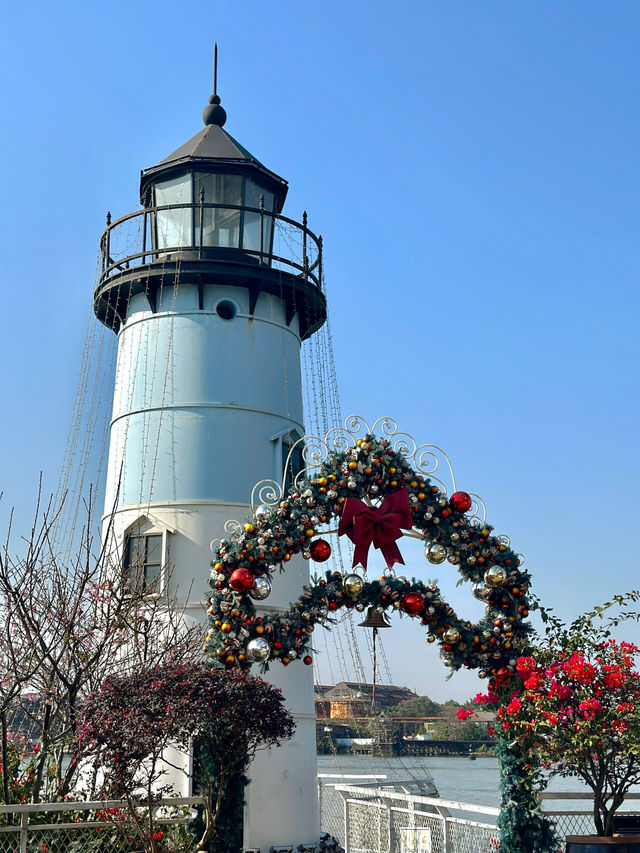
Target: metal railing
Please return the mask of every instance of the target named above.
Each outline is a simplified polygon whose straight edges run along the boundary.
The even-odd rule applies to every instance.
[[[207,258],[208,250],[223,250],[227,259],[232,261],[234,252],[244,254],[259,264],[290,272],[321,289],[322,275],[322,238],[315,235],[307,226],[307,216],[305,211],[302,224],[266,209],[235,205],[202,202],[149,207],[126,215],[112,222],[107,213],[107,226],[100,239],[101,264],[101,278],[103,282],[131,268],[147,264],[162,263],[173,257],[177,260],[197,260]],[[225,214],[233,216],[236,235],[231,243],[222,244],[215,235],[215,228],[208,229],[208,223]],[[163,234],[159,224],[163,217],[175,216],[173,227]],[[249,234],[247,223],[252,215],[258,232]],[[170,235],[171,229],[179,233]]]
[[[400,792],[381,787],[365,787],[325,783],[320,785],[319,800],[321,829],[328,832],[339,840],[347,853],[468,853],[492,853],[497,850],[498,834],[495,822],[500,810],[493,807],[464,803]]]
[[[495,853],[498,848],[497,808],[405,793],[378,786],[360,786],[321,781],[319,788],[320,828],[340,841],[347,853]],[[95,801],[0,806],[0,853],[128,853],[140,847],[139,839],[127,839],[125,821],[119,820],[119,815],[125,815],[126,805],[121,801]],[[574,834],[592,834],[595,830],[590,808],[576,809],[572,806],[579,801],[590,804],[592,795],[585,793],[545,792],[540,797],[545,813],[554,821],[559,838]],[[157,821],[168,838],[170,832],[177,832],[184,841],[188,838],[189,809],[204,802],[201,797],[159,799],[153,806],[159,810]],[[640,800],[640,794],[628,794],[625,800],[626,811],[633,811],[633,802]],[[182,814],[170,816],[167,810],[180,810]]]
[[[556,827],[558,835],[562,838],[568,835],[588,835],[596,832],[592,809],[593,797],[589,792],[577,793],[546,791],[539,796],[544,813],[552,819]],[[631,813],[638,813],[639,807],[640,793],[628,793],[621,808],[617,812],[618,814]],[[575,805],[580,802],[584,803],[585,807],[576,810]]]
[[[422,796],[376,787],[349,785],[320,781],[319,792],[320,826],[340,841],[347,853],[473,853],[497,853],[499,834],[496,824],[499,808]],[[545,792],[539,796],[545,814],[553,821],[558,837],[562,839],[569,835],[595,834],[595,828],[590,805],[593,797],[587,793]],[[640,800],[640,794],[628,794],[623,807],[627,812],[634,812],[633,801]],[[574,809],[577,800],[590,804],[587,808]]]
[[[129,853],[140,848],[140,839],[127,837],[126,802],[117,801],[104,801],[49,803],[22,805],[0,805],[0,853]],[[157,800],[153,806],[157,811],[157,823],[167,838],[173,835],[184,842],[190,838],[187,825],[192,807],[203,803],[203,798],[198,797],[170,798]]]

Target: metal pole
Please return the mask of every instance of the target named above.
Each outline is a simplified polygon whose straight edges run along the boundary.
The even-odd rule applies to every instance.
[[[351,853],[350,837],[349,828],[349,812],[348,807],[347,796],[341,793],[343,799],[344,817],[344,843],[345,853]]]
[[[323,265],[322,256],[323,244],[323,240],[322,236],[318,236],[319,249],[318,272],[319,284],[321,291],[323,287]]]
[[[105,242],[105,250],[106,254],[105,259],[105,268],[109,266],[110,260],[110,236],[111,216],[111,212],[107,210],[106,219],[106,226],[107,226]]]
[[[378,630],[375,626],[373,629],[373,670],[372,691],[372,695],[371,710],[373,714],[375,711],[375,699],[376,677],[376,667],[377,663],[376,646],[376,641]]]
[[[305,280],[308,278],[308,268],[307,245],[307,211],[305,210],[302,215],[303,233],[303,276]]]
[[[146,250],[147,228],[147,213],[146,209],[143,213],[143,221],[142,244],[142,263],[144,264],[146,261]]]
[[[27,853],[28,833],[29,815],[27,811],[21,812],[20,831],[20,853]]]
[[[259,200],[260,218],[260,263],[263,263],[264,243],[264,195],[261,193]]]
[[[199,259],[202,255],[203,237],[203,207],[205,195],[204,187],[201,187],[199,194],[199,201],[200,205],[199,214]]]

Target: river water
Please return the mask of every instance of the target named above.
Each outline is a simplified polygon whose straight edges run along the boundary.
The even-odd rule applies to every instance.
[[[340,755],[334,756],[318,755],[318,773],[323,774],[355,774],[364,775],[379,774],[387,776],[386,782],[420,779],[427,773],[433,778],[441,798],[467,803],[497,807],[499,803],[499,771],[497,758],[491,757],[478,757],[474,760],[464,757],[393,757],[387,758],[352,755]],[[580,780],[556,778],[549,783],[548,791],[578,792],[589,791]],[[358,779],[346,779],[345,783],[357,785]]]

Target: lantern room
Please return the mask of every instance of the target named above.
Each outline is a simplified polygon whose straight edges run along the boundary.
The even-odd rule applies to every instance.
[[[281,214],[287,191],[287,182],[267,168],[222,128],[227,118],[218,96],[212,96],[212,102],[203,113],[204,129],[158,164],[142,172],[140,193],[142,205],[156,211],[152,238],[158,249],[195,248],[244,250],[258,263],[270,264],[273,242],[273,214]]]
[[[100,278],[94,294],[94,309],[98,319],[117,333],[126,321],[130,300],[142,292],[153,314],[162,303],[162,288],[197,285],[199,310],[203,310],[205,289],[212,285],[243,287],[249,290],[249,313],[252,317],[260,293],[268,293],[284,301],[287,326],[298,316],[297,329],[301,339],[307,339],[326,320],[326,303],[322,287],[322,241],[308,228],[306,211],[300,223],[281,215],[288,188],[287,182],[264,165],[225,130],[226,113],[215,93],[203,113],[204,128],[156,165],[141,172],[140,191],[141,210],[112,221],[110,213],[100,243],[102,262]]]

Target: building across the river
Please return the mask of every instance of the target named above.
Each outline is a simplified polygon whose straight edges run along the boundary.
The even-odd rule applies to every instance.
[[[394,706],[404,700],[415,698],[417,694],[407,688],[393,685],[383,685],[342,681],[335,685],[315,685],[315,700],[316,718],[321,719],[339,719],[368,716],[372,711],[372,702],[375,689],[375,706],[378,711]]]

